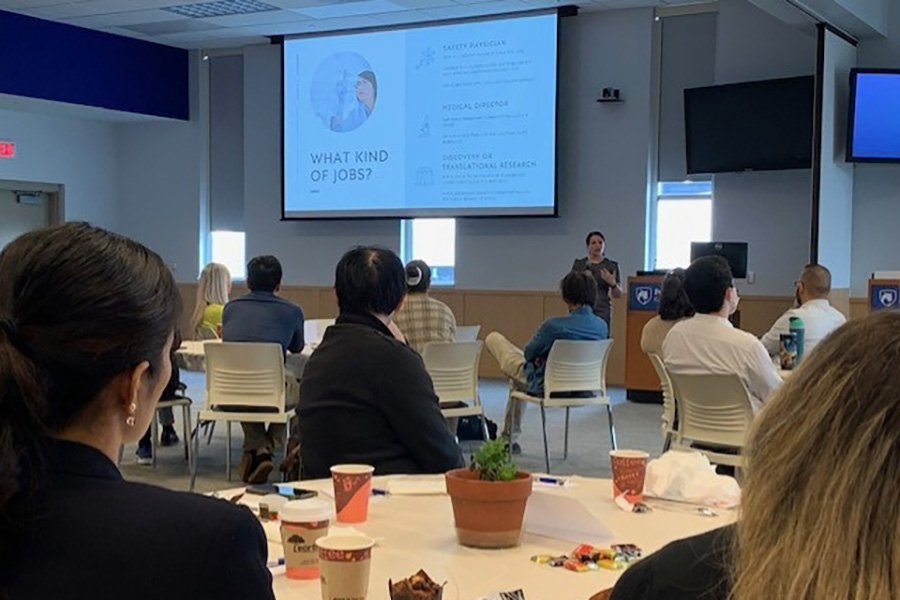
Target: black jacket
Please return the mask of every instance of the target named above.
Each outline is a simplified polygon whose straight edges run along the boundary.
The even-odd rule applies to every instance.
[[[32,600],[83,599],[98,600],[189,599],[204,598],[273,600],[265,535],[259,523],[248,509],[203,496],[124,481],[116,466],[101,452],[88,446],[69,442],[53,442],[46,489],[34,499],[35,515],[25,531],[0,542],[0,546],[11,543],[0,565],[0,597]]]
[[[303,474],[304,478],[329,478],[330,467],[336,464],[357,463],[374,465],[376,474],[395,474],[440,473],[464,465],[461,452],[440,411],[433,385],[420,356],[406,345],[396,340],[382,322],[370,315],[349,314],[340,316],[326,331],[323,339],[307,363],[301,380],[298,410]]]
[[[673,542],[629,568],[618,581],[609,600],[728,600],[730,593],[729,573],[731,566],[730,559],[734,536],[734,526],[728,526],[699,535]]]

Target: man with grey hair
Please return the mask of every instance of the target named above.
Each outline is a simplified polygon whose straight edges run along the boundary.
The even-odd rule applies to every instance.
[[[791,317],[799,317],[804,322],[804,353],[809,353],[829,334],[846,322],[846,317],[840,312],[830,305],[828,298],[831,290],[831,275],[829,270],[822,265],[810,264],[805,267],[795,285],[796,306],[785,312],[761,339],[763,344],[770,355],[775,356],[779,353],[780,335],[789,333]]]

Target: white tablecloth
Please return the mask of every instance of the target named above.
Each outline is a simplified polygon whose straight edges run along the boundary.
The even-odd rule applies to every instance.
[[[463,547],[456,542],[449,496],[404,496],[372,497],[368,522],[354,527],[379,541],[374,552],[368,600],[388,600],[388,579],[403,579],[423,568],[439,583],[448,581],[443,600],[473,600],[494,591],[524,590],[527,600],[587,600],[593,595],[614,585],[622,571],[601,570],[597,572],[577,573],[531,562],[529,557],[539,554],[568,554],[575,548],[575,543],[539,537],[526,533],[523,545],[515,549],[487,551]],[[573,477],[571,486],[564,489],[553,489],[536,486],[534,490],[578,498],[605,525],[615,533],[615,542],[636,544],[649,553],[676,539],[698,534],[733,522],[737,514],[733,511],[720,511],[716,518],[657,509],[647,514],[625,513],[613,504],[610,480]],[[286,579],[282,569],[276,569],[273,584],[277,599],[321,600],[319,581],[298,581]],[[265,527],[269,545],[269,560],[283,556],[277,523],[266,523]],[[301,481],[296,486],[319,491],[331,496],[331,480]],[[385,487],[385,478],[375,478],[375,487]],[[229,498],[242,490],[231,490],[220,495]],[[257,501],[258,497],[244,496],[248,504]]]

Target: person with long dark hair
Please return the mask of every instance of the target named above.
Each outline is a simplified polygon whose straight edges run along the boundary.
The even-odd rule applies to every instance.
[[[124,481],[116,465],[121,445],[136,443],[147,428],[172,371],[169,354],[181,309],[179,294],[170,271],[159,256],[132,240],[82,223],[71,223],[24,234],[0,252],[0,597],[42,599],[71,598],[111,599],[190,598],[273,598],[264,532],[249,510],[224,501]]]
[[[685,269],[677,268],[667,273],[662,283],[660,293],[658,315],[646,323],[642,331],[641,342],[641,348],[644,353],[661,355],[663,342],[668,333],[676,323],[695,314],[693,306],[684,289]]]
[[[598,231],[591,231],[586,237],[587,256],[574,261],[571,271],[589,271],[596,281],[598,290],[597,297],[593,307],[594,314],[604,320],[609,328],[611,328],[611,298],[618,298],[622,295],[621,280],[618,263],[607,258],[605,253],[606,247],[605,235]]]

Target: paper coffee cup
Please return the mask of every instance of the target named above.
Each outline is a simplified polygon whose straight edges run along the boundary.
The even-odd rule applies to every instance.
[[[284,553],[287,577],[293,579],[317,579],[320,575],[318,553],[315,541],[328,535],[332,511],[331,502],[320,498],[309,499],[286,502],[281,509],[281,524],[280,528]]]
[[[374,467],[370,465],[346,464],[331,467],[335,496],[335,505],[337,516],[337,521],[343,523],[362,523],[366,521],[371,490],[371,481]]]
[[[624,493],[626,499],[632,504],[643,501],[643,493],[646,471],[646,467],[649,456],[648,452],[633,450],[612,450],[610,454],[613,479],[613,494],[616,498]]]
[[[371,564],[371,556],[374,540],[361,536],[338,535],[324,537],[317,540],[316,545],[318,549],[321,576],[322,600],[365,600],[367,596]]]

